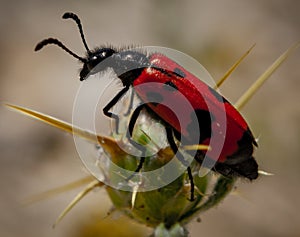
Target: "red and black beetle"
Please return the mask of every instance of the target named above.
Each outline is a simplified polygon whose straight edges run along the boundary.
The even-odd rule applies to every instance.
[[[184,159],[175,142],[175,138],[186,144],[190,143],[195,144],[195,140],[193,140],[193,124],[197,123],[200,128],[201,133],[196,143],[209,145],[212,138],[218,139],[219,114],[218,111],[221,107],[225,111],[226,121],[226,133],[223,146],[220,154],[216,155],[212,152],[208,151],[197,151],[195,157],[197,161],[202,162],[205,154],[216,163],[212,169],[227,177],[240,176],[252,180],[258,178],[258,166],[252,155],[254,148],[257,144],[246,122],[237,110],[222,96],[216,91],[203,82],[191,73],[163,54],[158,53],[148,54],[131,49],[120,51],[112,47],[104,47],[91,50],[89,49],[85,40],[80,19],[73,13],[64,13],[63,19],[72,19],[77,23],[83,43],[87,51],[86,57],[81,57],[72,52],[57,39],[49,38],[42,41],[36,46],[35,51],[39,50],[49,44],[54,44],[60,47],[83,63],[83,67],[80,73],[80,81],[85,80],[88,74],[93,74],[105,70],[109,67],[113,69],[121,81],[124,87],[103,109],[103,113],[107,116],[115,119],[118,125],[118,115],[109,111],[131,87],[135,88],[140,85],[150,82],[159,82],[161,86],[154,88],[151,91],[139,90],[134,91],[144,103],[133,112],[128,128],[129,132],[127,136],[131,137],[134,126],[141,110],[146,109],[156,118],[162,121],[165,126],[168,142],[179,160],[184,164]],[[174,114],[163,103],[167,96],[176,101],[178,92],[185,96],[192,106],[192,111],[185,111],[186,116],[193,112],[196,116],[197,120],[193,121],[189,121],[184,124],[179,124]],[[186,167],[188,172],[191,183],[191,199],[193,199],[194,193],[193,179],[190,167]],[[142,157],[136,171],[139,171],[142,167],[145,157]],[[162,103],[150,103],[153,97]],[[134,145],[141,149],[144,147],[132,141]],[[100,63],[108,59],[101,67],[95,67]]]

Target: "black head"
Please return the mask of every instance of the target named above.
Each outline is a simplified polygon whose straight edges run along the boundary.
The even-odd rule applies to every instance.
[[[110,48],[98,48],[100,49],[96,49],[93,51],[89,51],[87,52],[86,61],[84,62],[82,70],[80,72],[80,79],[81,81],[85,79],[88,74],[100,63],[105,59],[109,58],[110,57],[117,52],[114,49]]]
[[[96,49],[92,51],[88,48],[83,32],[81,22],[79,18],[76,14],[67,12],[63,15],[62,19],[70,19],[74,20],[77,24],[81,37],[83,43],[86,50],[87,50],[87,54],[86,57],[81,57],[76,54],[69,49],[58,40],[53,38],[49,38],[42,41],[36,45],[35,50],[36,51],[40,50],[41,49],[45,46],[49,44],[53,44],[56,45],[64,50],[83,63],[83,67],[81,71],[80,72],[80,79],[81,81],[85,79],[87,75],[91,72],[93,68],[105,59],[106,59],[116,53],[114,49],[107,47]]]

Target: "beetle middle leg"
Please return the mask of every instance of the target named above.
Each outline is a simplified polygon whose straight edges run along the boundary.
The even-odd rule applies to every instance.
[[[188,162],[186,160],[180,151],[179,151],[173,136],[173,130],[171,127],[167,126],[164,128],[166,129],[167,139],[171,148],[173,152],[176,156],[179,161],[185,166],[187,167],[187,171],[190,182],[191,188],[191,192],[190,201],[194,201],[194,191],[195,187],[194,186],[194,182],[192,172]]]

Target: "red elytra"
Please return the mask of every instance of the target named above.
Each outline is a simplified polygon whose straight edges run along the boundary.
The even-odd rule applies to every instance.
[[[258,178],[258,166],[252,155],[253,151],[253,146],[257,144],[246,122],[237,110],[223,97],[217,92],[168,57],[158,53],[148,55],[142,52],[129,49],[121,51],[111,47],[106,47],[98,48],[92,51],[88,47],[85,40],[79,18],[74,13],[64,13],[63,19],[73,19],[78,25],[82,40],[87,51],[87,56],[83,58],[77,55],[71,51],[56,39],[51,38],[44,40],[37,45],[35,50],[39,50],[49,44],[54,44],[60,47],[83,63],[83,67],[80,73],[80,80],[85,80],[88,75],[97,73],[105,70],[109,67],[114,70],[122,82],[124,87],[103,109],[104,114],[115,119],[118,125],[118,115],[111,113],[110,110],[131,87],[136,88],[140,85],[150,82],[158,82],[162,85],[145,91],[141,90],[136,90],[137,94],[145,104],[145,108],[154,112],[155,116],[164,122],[166,128],[168,140],[172,149],[176,153],[178,149],[175,144],[173,136],[179,138],[178,133],[185,142],[193,141],[193,122],[200,126],[200,136],[199,143],[209,145],[211,140],[223,140],[224,144],[220,154],[215,154],[213,146],[211,151],[198,151],[195,157],[201,163],[205,154],[211,159],[217,162],[213,169],[226,176],[240,176],[245,177],[251,180]],[[187,116],[183,123],[179,124],[175,114],[171,110],[162,104],[166,100],[175,100],[179,107],[181,102],[176,93],[182,93],[192,106],[192,110],[184,112]],[[138,108],[133,114],[132,118],[129,125],[130,135],[139,113]],[[220,118],[225,114],[226,124],[226,134],[221,133],[223,125]],[[193,200],[193,178],[189,166],[188,171],[191,182],[192,189],[191,191]],[[159,97],[161,103],[151,103],[151,96]],[[188,116],[193,112],[197,115],[197,121],[191,121]],[[138,167],[137,172],[141,169],[144,158],[144,156]],[[169,85],[166,91],[164,85]],[[101,66],[97,67],[101,62]],[[168,90],[171,88],[175,90]]]
[[[151,88],[153,93],[160,93],[162,98],[166,98],[171,101],[176,101],[180,107],[180,101],[178,101],[178,93],[182,93],[191,104],[194,110],[200,109],[208,111],[211,114],[205,118],[212,117],[208,121],[204,121],[199,118],[199,124],[203,123],[206,127],[209,123],[213,132],[210,136],[220,136],[214,139],[224,140],[224,145],[221,153],[214,157],[214,148],[207,153],[211,158],[219,162],[225,162],[228,156],[232,155],[239,150],[238,141],[242,138],[245,133],[249,135],[249,140],[256,145],[254,138],[246,122],[239,112],[221,95],[184,68],[179,65],[171,59],[164,55],[156,53],[149,57],[150,64],[154,67],[145,69],[133,82],[133,86],[136,87],[141,84],[151,82],[158,82],[162,84],[161,88]],[[156,114],[180,133],[188,140],[192,140],[187,130],[187,126],[190,121],[187,119],[185,124],[180,125],[176,115],[165,106],[162,99],[162,104],[149,104],[149,106]],[[148,101],[147,91],[136,91],[143,101]],[[174,91],[166,90],[162,87],[166,83],[175,87]],[[208,137],[201,141],[201,144],[209,145],[211,137]],[[186,111],[190,108],[183,108],[182,112],[186,114],[186,117],[194,111]],[[226,135],[221,133],[225,130],[219,126],[221,122],[226,126]],[[167,71],[172,72],[177,72],[169,75]],[[163,68],[164,72],[158,68]],[[226,116],[224,120],[224,115]]]

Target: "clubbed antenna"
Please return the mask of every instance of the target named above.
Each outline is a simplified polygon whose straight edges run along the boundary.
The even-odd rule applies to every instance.
[[[35,48],[35,51],[39,51],[40,50],[45,46],[49,44],[53,44],[56,45],[61,48],[68,53],[74,57],[78,59],[82,62],[85,63],[87,60],[79,56],[70,50],[58,40],[54,38],[48,38],[38,43]]]
[[[78,26],[82,41],[84,45],[84,46],[88,53],[90,52],[89,48],[88,48],[84,35],[81,22],[79,18],[76,14],[70,12],[66,12],[66,14],[65,12],[62,18],[65,19],[71,19],[75,21],[77,25]]]

